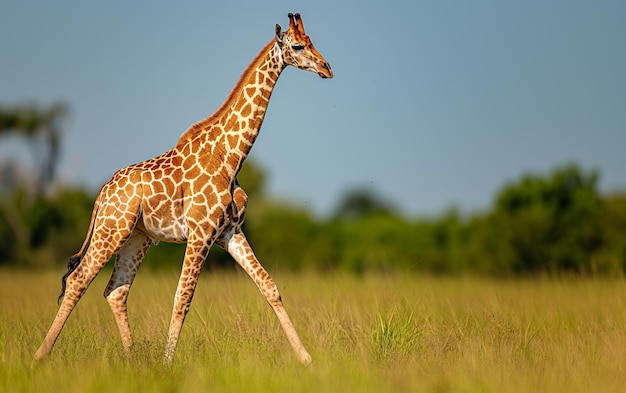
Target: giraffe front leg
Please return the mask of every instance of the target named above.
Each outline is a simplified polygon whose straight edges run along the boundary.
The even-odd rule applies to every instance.
[[[274,281],[263,267],[256,257],[244,234],[240,232],[233,235],[229,240],[227,244],[227,250],[253,280],[275,313],[286,335],[300,362],[307,366],[311,364],[312,360],[311,356],[304,347],[283,305],[281,297],[277,287]]]
[[[138,231],[134,231],[117,255],[112,275],[105,290],[104,295],[113,313],[121,337],[122,345],[125,350],[129,350],[133,343],[127,310],[127,297],[139,267],[150,245],[151,239],[146,235]]]
[[[189,310],[203,263],[211,247],[212,243],[207,244],[205,240],[194,243],[188,241],[185,253],[182,270],[176,292],[170,325],[169,329],[164,362],[167,364],[172,364],[181,330],[186,316]]]

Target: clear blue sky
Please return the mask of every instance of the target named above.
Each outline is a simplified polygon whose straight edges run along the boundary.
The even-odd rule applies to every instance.
[[[44,106],[58,99],[68,103],[73,113],[66,129],[64,152],[60,169],[63,180],[97,189],[116,169],[155,156],[171,148],[189,125],[211,114],[224,99],[247,64],[272,36],[275,22],[288,27],[287,12],[301,12],[307,33],[334,69],[335,79],[324,81],[314,74],[288,68],[276,87],[261,134],[250,156],[269,173],[269,193],[321,213],[330,211],[347,189],[365,185],[411,214],[437,214],[453,204],[466,211],[487,207],[500,186],[528,171],[546,173],[557,165],[572,161],[601,172],[601,190],[626,189],[626,1],[392,1],[313,1],[86,2],[78,1],[3,1],[0,11],[0,104],[7,105],[34,101]],[[0,141],[0,154],[9,155],[13,149]]]

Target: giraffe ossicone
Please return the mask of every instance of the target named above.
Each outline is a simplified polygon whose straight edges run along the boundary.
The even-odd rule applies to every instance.
[[[130,348],[133,342],[126,305],[128,293],[145,254],[152,243],[162,241],[187,244],[182,269],[176,292],[165,352],[166,363],[172,361],[185,317],[189,309],[203,263],[212,245],[217,244],[226,249],[253,280],[275,313],[301,363],[311,364],[311,357],[304,347],[284,307],[277,286],[255,256],[242,231],[248,197],[237,181],[237,175],[259,133],[274,86],[285,67],[290,66],[316,73],[323,78],[333,78],[331,67],[306,36],[300,14],[289,14],[289,29],[285,31],[276,24],[275,36],[250,63],[222,105],[210,116],[193,125],[183,133],[175,147],[159,156],[118,170],[101,189],[95,201],[87,236],[79,252],[70,258],[67,271],[62,280],[61,304],[52,325],[34,356],[36,362],[49,354],[70,314],[94,278],[113,255],[117,255],[111,278],[106,287],[104,295],[113,312],[124,348]]]

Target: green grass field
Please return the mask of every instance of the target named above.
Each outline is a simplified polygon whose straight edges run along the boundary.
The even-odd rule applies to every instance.
[[[626,392],[626,286],[624,280],[581,279],[496,281],[477,278],[436,278],[411,275],[374,276],[273,274],[295,326],[315,361],[313,370],[300,366],[270,308],[246,275],[204,272],[183,330],[174,365],[165,368],[161,362],[178,274],[141,271],[129,298],[130,316],[136,343],[133,353],[124,357],[111,311],[101,295],[108,276],[105,272],[97,278],[68,321],[49,359],[33,369],[30,361],[54,316],[62,271],[36,273],[0,269],[0,392],[265,392]]]

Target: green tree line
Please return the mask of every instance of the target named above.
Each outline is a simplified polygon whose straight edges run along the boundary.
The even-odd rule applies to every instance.
[[[322,220],[313,216],[310,212],[270,198],[264,191],[264,172],[248,161],[238,178],[251,198],[244,229],[258,256],[268,268],[277,267],[294,270],[347,271],[360,273],[367,271],[427,272],[433,274],[451,274],[470,273],[495,275],[558,274],[588,274],[623,275],[626,268],[626,192],[602,195],[598,191],[598,172],[585,170],[574,164],[564,165],[547,174],[528,174],[500,188],[491,205],[485,212],[467,214],[451,209],[438,216],[426,218],[410,218],[397,213],[391,206],[368,190],[356,190],[346,193],[331,218]],[[87,229],[95,194],[82,188],[64,187],[51,191],[62,143],[62,126],[69,111],[64,103],[53,103],[47,109],[31,104],[0,108],[0,137],[11,135],[21,136],[33,152],[36,183],[20,180],[14,163],[0,161],[0,265],[35,267],[61,265],[80,248]],[[185,246],[161,243],[149,252],[144,264],[156,268],[180,266]],[[210,268],[233,267],[233,262],[225,252],[215,247],[205,265]]]
[[[602,196],[598,190],[598,172],[584,170],[573,164],[557,167],[549,174],[528,174],[503,186],[496,195],[491,206],[484,212],[467,214],[451,209],[437,216],[426,218],[412,218],[399,214],[388,204],[366,189],[347,193],[337,206],[336,214],[326,219],[318,219],[310,212],[273,199],[264,192],[264,172],[252,163],[247,163],[240,175],[240,182],[250,195],[250,204],[245,230],[259,258],[268,269],[364,272],[369,271],[387,271],[439,274],[485,274],[497,276],[513,276],[533,274],[565,274],[623,275],[626,268],[626,192]],[[79,249],[87,230],[95,194],[82,188],[66,187],[48,195],[29,192],[24,186],[0,192],[0,265],[35,267],[62,265]],[[162,243],[150,249],[143,266],[154,268],[180,267],[185,246]],[[231,268],[235,265],[227,254],[215,246],[206,264],[207,268]]]

